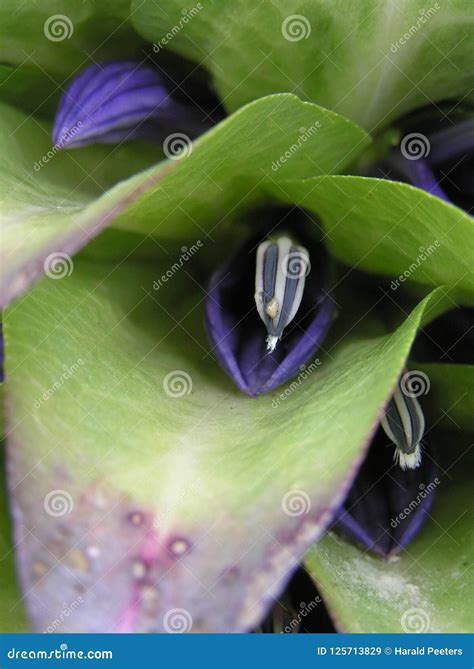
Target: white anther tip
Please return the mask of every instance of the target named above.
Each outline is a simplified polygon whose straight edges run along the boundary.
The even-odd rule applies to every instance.
[[[395,454],[395,459],[402,470],[415,469],[419,467],[422,459],[420,446],[418,444],[412,453],[405,453],[399,448],[396,449]]]
[[[266,340],[267,344],[267,351],[271,353],[275,350],[279,338],[276,336],[269,335]]]

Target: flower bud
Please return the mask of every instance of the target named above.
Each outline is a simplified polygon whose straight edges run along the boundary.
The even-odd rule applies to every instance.
[[[113,143],[157,133],[150,122],[158,120],[169,120],[182,112],[182,106],[172,100],[169,96],[159,74],[152,67],[140,65],[133,62],[110,62],[90,65],[71,81],[63,95],[53,124],[52,139],[55,146],[73,148],[93,143]]]

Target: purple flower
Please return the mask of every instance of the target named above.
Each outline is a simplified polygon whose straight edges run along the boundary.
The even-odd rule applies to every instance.
[[[393,449],[387,446],[384,432],[379,430],[371,445],[368,455],[359,472],[344,503],[336,515],[332,528],[350,540],[377,554],[385,557],[397,554],[411,542],[427,518],[440,482],[437,476],[437,468],[427,448],[418,468],[402,470],[393,460]]]
[[[327,259],[323,250],[312,242],[305,241],[305,248],[291,244],[294,234],[282,236],[277,233],[269,244],[267,235],[257,235],[248,241],[212,276],[205,306],[205,321],[208,334],[218,361],[241,391],[251,396],[267,393],[299,373],[321,344],[334,315],[333,304],[324,289],[327,282]],[[311,267],[300,264],[306,253]],[[258,263],[258,254],[266,254],[265,263]],[[296,268],[296,280],[290,276],[292,268]],[[266,279],[259,275],[261,271],[267,272]],[[286,256],[284,245],[288,245]]]
[[[433,123],[428,124],[413,121],[412,128],[404,134],[398,147],[394,148],[383,160],[380,166],[386,178],[405,181],[445,200],[453,203],[472,213],[474,202],[474,119],[470,118],[441,129],[434,129]]]
[[[469,212],[473,214],[474,200],[474,119],[472,118],[457,123],[453,125],[429,134],[430,149],[426,159],[429,167],[438,183],[438,188],[442,188],[446,198]],[[424,189],[427,183],[419,178],[412,183]]]
[[[333,528],[367,549],[385,557],[399,552],[413,539],[425,520],[433,502],[435,491],[439,482],[436,465],[427,447],[420,449],[425,427],[425,420],[418,398],[423,392],[427,380],[418,372],[405,371],[399,379],[380,423],[380,427],[345,501],[335,516]],[[387,448],[386,437],[395,445],[395,450]]]
[[[55,146],[73,148],[93,143],[114,143],[129,139],[166,134],[166,130],[183,128],[189,120],[196,131],[194,114],[185,106],[171,98],[159,74],[151,67],[132,62],[110,62],[88,66],[70,83],[61,99],[52,130],[52,139]]]

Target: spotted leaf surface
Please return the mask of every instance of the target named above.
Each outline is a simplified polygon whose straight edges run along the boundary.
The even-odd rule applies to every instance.
[[[51,626],[51,616],[65,604],[83,599],[62,624],[61,631],[164,631],[173,623],[198,631],[244,631],[257,624],[271,598],[278,593],[305,552],[322,531],[350,485],[388,396],[403,366],[429,298],[392,334],[369,339],[353,330],[333,350],[329,359],[282,397],[277,393],[253,399],[239,392],[210,358],[199,307],[204,295],[185,271],[174,276],[174,290],[152,288],[157,275],[156,263],[96,264],[77,258],[71,276],[52,283],[47,278],[6,312],[9,468],[18,570],[32,625],[41,631]],[[178,284],[183,303],[176,305],[175,294]]]

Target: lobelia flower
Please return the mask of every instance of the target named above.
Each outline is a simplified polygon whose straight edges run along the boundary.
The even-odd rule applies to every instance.
[[[273,352],[282,336],[284,330],[293,320],[301,304],[306,278],[310,268],[309,256],[308,252],[304,247],[296,246],[288,236],[284,235],[260,243],[257,249],[255,281],[255,301],[258,312],[267,330],[267,351]]]
[[[206,327],[220,364],[242,391],[252,396],[269,392],[296,374],[315,351],[325,336],[333,314],[332,304],[324,289],[324,254],[317,248],[317,264],[309,243],[302,247],[295,240],[305,237],[301,230],[291,234],[278,230],[273,233],[256,235],[241,247],[212,277],[205,307]],[[399,379],[380,426],[395,446],[395,450],[373,446],[343,505],[335,515],[335,526],[346,535],[382,555],[397,552],[411,540],[420,528],[433,499],[432,494],[425,497],[414,512],[390,528],[391,516],[397,517],[420,491],[419,486],[432,479],[434,469],[431,458],[421,459],[421,445],[424,429],[424,417],[416,396],[409,392],[409,372]],[[376,513],[371,512],[372,505],[377,507]]]
[[[414,537],[421,527],[433,502],[437,479],[437,467],[428,450],[422,458],[421,446],[425,425],[424,415],[417,398],[418,393],[414,387],[415,380],[411,378],[409,372],[405,372],[398,381],[394,393],[387,406],[366,458],[343,504],[335,516],[334,529],[379,555],[386,556],[399,553]],[[395,446],[395,453],[386,446],[386,435]]]
[[[425,159],[422,159],[418,171],[412,168],[412,180],[413,184],[460,206],[468,211],[472,210],[474,202],[474,188],[473,184],[474,164],[474,119],[468,119],[459,122],[450,127],[439,130],[428,135],[429,149]],[[412,161],[416,165],[419,161]]]
[[[342,506],[335,516],[333,528],[349,539],[384,557],[398,554],[410,543],[421,528],[434,501],[436,488],[439,482],[437,478],[437,467],[428,450],[416,469],[403,470],[393,462],[392,449],[387,447],[384,432],[380,429],[377,433],[370,447],[369,452]]]
[[[474,203],[474,119],[468,118],[441,129],[434,129],[432,124],[412,122],[416,132],[410,132],[403,137],[399,147],[393,148],[382,162],[383,168],[391,170],[389,177],[405,181],[445,200],[450,201],[468,211],[472,211]]]
[[[194,136],[206,128],[198,122],[196,112],[171,97],[160,74],[150,66],[127,61],[93,64],[87,67],[71,81],[61,99],[53,125],[52,136],[53,144],[62,148],[75,148],[94,143],[113,143],[143,137],[158,137],[171,130],[185,129]]]
[[[334,314],[333,304],[325,289],[327,282],[327,259],[323,250],[309,240],[301,247],[295,240],[305,237],[302,230],[289,234],[278,230],[271,235],[260,234],[254,236],[240,247],[212,276],[205,305],[205,323],[217,360],[241,391],[251,396],[269,392],[300,372],[324,339]]]

